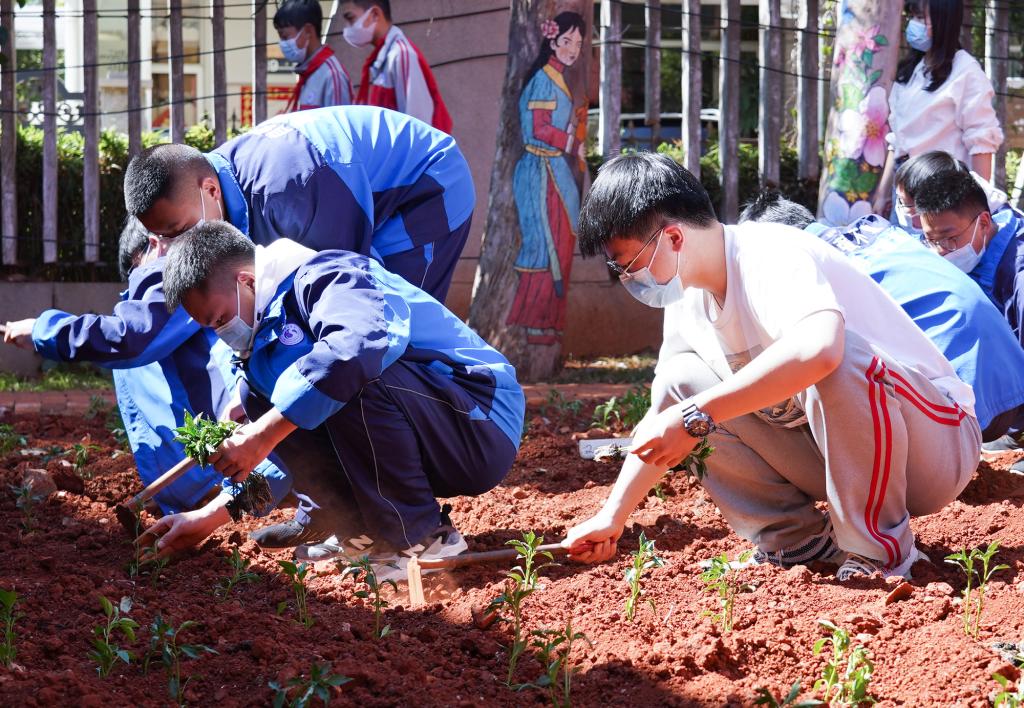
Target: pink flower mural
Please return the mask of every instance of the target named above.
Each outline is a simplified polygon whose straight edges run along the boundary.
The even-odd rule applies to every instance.
[[[879,167],[884,165],[887,151],[886,136],[888,129],[888,104],[885,90],[879,86],[874,86],[855,109],[846,109],[840,115],[840,152],[843,157],[855,160],[862,159],[872,166]]]

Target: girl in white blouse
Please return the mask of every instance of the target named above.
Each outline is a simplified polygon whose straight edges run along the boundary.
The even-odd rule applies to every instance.
[[[889,217],[893,203],[892,181],[895,168],[908,158],[934,150],[942,150],[969,165],[972,170],[990,181],[992,174],[992,157],[1004,140],[992,103],[994,92],[991,82],[977,60],[960,46],[959,38],[963,17],[963,0],[920,0],[906,3],[907,16],[906,39],[910,49],[908,55],[900,62],[889,98],[891,131],[887,137],[889,152],[873,205],[875,213]]]

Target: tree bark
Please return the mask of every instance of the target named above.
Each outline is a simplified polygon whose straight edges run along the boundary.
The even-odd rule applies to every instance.
[[[887,155],[885,137],[888,132],[888,95],[899,59],[902,5],[888,0],[848,0],[843,13],[836,19],[837,32],[833,55],[829,117],[824,142],[824,161],[819,193],[819,213],[828,224],[844,225],[871,213],[871,201],[877,189]]]
[[[580,198],[587,166],[578,153],[586,140],[587,83],[593,16],[593,0],[513,0],[511,13],[507,67],[502,94],[496,151],[487,210],[487,219],[469,314],[469,325],[511,360],[522,381],[543,379],[555,374],[561,365],[561,344],[575,242],[576,214],[572,213]],[[530,71],[550,40],[542,35],[563,12],[577,12],[584,29],[578,58],[561,73],[563,89],[558,87],[557,71],[550,66],[537,72]],[[520,101],[532,76],[543,82],[551,78],[551,85],[534,86],[526,100]],[[537,127],[544,122],[543,111],[553,108],[547,126]]]

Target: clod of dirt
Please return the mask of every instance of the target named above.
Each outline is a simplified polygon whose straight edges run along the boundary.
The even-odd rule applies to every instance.
[[[909,583],[904,581],[898,585],[885,597],[885,604],[888,605],[908,599],[914,594],[914,587]]]
[[[784,574],[787,581],[791,583],[804,582],[810,582],[813,576],[810,570],[805,565],[797,565],[786,570]]]
[[[474,626],[481,630],[485,630],[492,626],[498,618],[498,612],[489,606],[476,606],[471,609],[471,613]]]
[[[944,582],[931,582],[925,588],[925,593],[929,595],[940,596],[952,596],[955,592],[953,587],[949,584]]]
[[[58,489],[64,490],[76,494],[82,494],[85,490],[85,484],[83,479],[74,472],[73,466],[63,464],[55,466],[51,465],[51,473],[53,481]],[[68,463],[65,459],[61,463]]]
[[[47,498],[58,491],[58,488],[52,477],[46,469],[28,468],[23,472],[22,481],[22,485],[31,485],[33,494]]]
[[[875,634],[880,630],[883,625],[882,621],[876,617],[860,614],[851,614],[846,617],[845,624],[853,629],[858,633]]]

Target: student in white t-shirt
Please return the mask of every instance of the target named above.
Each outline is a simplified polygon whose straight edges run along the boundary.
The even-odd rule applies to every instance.
[[[593,563],[611,558],[628,516],[662,475],[685,458],[706,435],[714,448],[702,484],[737,534],[756,544],[755,560],[785,567],[817,560],[839,562],[838,579],[874,573],[906,576],[918,558],[909,517],[934,513],[957,497],[977,467],[981,440],[971,388],[958,379],[950,363],[890,296],[839,252],[799,229],[777,224],[723,225],[716,220],[709,197],[694,176],[665,156],[643,153],[618,157],[603,166],[583,206],[578,231],[583,255],[605,254],[631,295],[651,306],[665,308],[664,337],[652,391],[652,409],[634,432],[634,445],[602,510],[570,530],[565,542],[574,558]],[[817,499],[829,502],[825,514],[815,507]]]
[[[1005,138],[993,107],[994,88],[979,61],[962,48],[959,41],[964,11],[962,0],[918,0],[908,3],[908,20],[905,35],[910,50],[899,65],[889,98],[891,131],[887,136],[889,151],[873,204],[874,213],[890,218],[893,204],[892,188],[894,171],[905,160],[933,150],[943,150],[964,163],[986,180],[992,180],[992,158]]]

